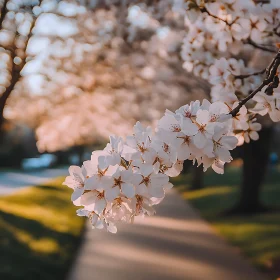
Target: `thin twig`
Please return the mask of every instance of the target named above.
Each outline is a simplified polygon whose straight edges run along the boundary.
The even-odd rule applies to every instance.
[[[274,79],[274,78],[277,74],[277,70],[280,64],[280,49],[277,54],[269,65],[266,70],[266,78],[262,83],[262,84],[257,87],[254,91],[245,98],[239,102],[238,106],[232,110],[229,114],[231,114],[233,118],[234,117],[236,116],[243,105],[244,105],[251,99],[260,91],[266,86],[272,83]]]
[[[268,52],[275,53],[276,51],[277,50],[273,49],[263,46],[265,45],[260,45],[255,42],[249,38],[247,40],[243,40],[244,45],[245,44],[248,44],[255,47],[255,48],[263,50]]]
[[[255,76],[263,74],[266,72],[266,68],[260,71],[255,72],[250,74],[242,75],[235,75],[234,78],[237,79],[243,79],[253,76]]]
[[[200,11],[207,13],[209,16],[213,18],[223,22],[230,27],[240,18],[238,17],[236,17],[234,21],[230,22],[219,17],[209,12],[206,7],[200,8]],[[277,51],[262,45],[260,45],[255,42],[249,38],[247,40],[243,40],[243,41],[244,44],[248,44],[255,47],[255,48],[263,50],[269,52],[275,53]],[[277,32],[277,27],[276,30],[273,30],[275,34],[279,36],[280,34],[278,33]]]
[[[210,13],[207,9],[208,8],[204,7],[199,10],[202,12],[204,12],[208,14],[209,16],[214,18],[225,23],[229,26],[232,26],[239,18],[240,17],[235,18],[235,20],[230,23],[228,21],[221,18],[215,15]]]
[[[231,114],[233,118],[234,117],[238,114],[238,113],[242,106],[245,104],[252,98],[260,91],[262,90],[262,89],[266,84],[265,85],[263,81],[263,83],[249,95],[245,98],[239,102],[238,106],[232,110],[229,114]]]
[[[273,30],[274,34],[276,34],[279,38],[280,36],[280,32],[278,32],[279,26],[280,28],[280,22],[278,25],[273,28]]]

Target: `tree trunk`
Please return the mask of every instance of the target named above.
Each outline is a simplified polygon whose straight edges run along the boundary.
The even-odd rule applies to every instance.
[[[76,149],[79,159],[79,165],[82,165],[83,163],[84,155],[85,147],[82,145],[78,146],[77,145]]]
[[[19,58],[21,58],[21,63],[19,64],[15,64],[14,61],[15,57],[19,55],[18,52],[19,50],[16,45],[16,40],[14,39],[13,43],[9,47],[8,49],[10,53],[11,57],[11,80],[10,84],[3,93],[0,98],[0,142],[2,141],[3,137],[3,125],[5,120],[4,117],[4,109],[8,99],[10,96],[21,76],[20,73],[26,64],[27,55],[26,52],[29,41],[32,35],[32,32],[35,25],[36,19],[31,22],[31,26],[25,42],[25,44],[21,51],[22,51],[23,55]],[[4,29],[3,28],[3,23],[5,20],[6,16],[8,12],[7,5],[9,1],[10,0],[4,0],[4,2],[1,9],[0,22],[0,30]],[[18,33],[15,33],[15,39],[18,35]],[[39,6],[41,3],[41,1],[39,1]]]
[[[192,176],[193,174],[191,186],[190,190],[197,190],[202,189],[204,185],[203,182],[204,174],[203,170],[203,166],[202,165],[198,167],[196,166],[194,166],[193,169]]]
[[[68,156],[67,152],[62,151],[58,151],[54,153],[56,157],[56,161],[55,165],[68,165],[69,163]]]
[[[184,174],[188,174],[189,171],[192,166],[193,166],[192,161],[188,160],[185,160],[183,164],[183,169],[181,173]]]
[[[240,195],[240,199],[238,203],[234,208],[229,211],[229,214],[253,214],[253,213],[265,211],[266,209],[262,204],[260,200],[261,186],[264,180],[267,168],[269,157],[270,148],[270,144],[272,137],[273,127],[263,128],[260,133],[260,139],[257,141],[251,141],[250,144],[244,144],[243,151],[243,172]]]
[[[0,98],[0,143],[2,142],[4,133],[3,132],[3,125],[5,120],[4,115],[4,109],[8,99],[14,89],[16,84],[19,80],[20,79],[20,75],[19,72],[12,72],[12,79],[10,84],[6,89],[2,96]]]

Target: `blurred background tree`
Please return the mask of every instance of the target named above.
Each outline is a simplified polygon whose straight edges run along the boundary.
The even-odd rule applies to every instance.
[[[191,92],[204,97],[207,86],[196,78],[186,81],[181,65],[179,54],[183,34],[183,18],[170,10],[170,3],[156,5],[147,1],[151,6],[142,3],[137,7],[131,0],[128,8],[119,3],[107,5],[103,0],[94,4],[71,1],[44,1],[40,3],[29,2],[33,23],[29,30],[28,37],[24,50],[26,58],[12,87],[13,94],[8,102],[3,101],[3,106],[8,103],[4,112],[6,119],[23,123],[35,130],[38,140],[37,144],[40,151],[54,152],[72,147],[102,142],[111,132],[125,136],[137,119],[152,125],[166,108],[174,109],[192,99]]]

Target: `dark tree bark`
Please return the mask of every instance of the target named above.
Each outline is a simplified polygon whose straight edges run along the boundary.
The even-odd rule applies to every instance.
[[[5,104],[6,104],[6,101],[10,94],[10,92],[13,89],[14,85],[11,87],[12,82],[10,85],[3,94],[0,99],[0,143],[2,140],[2,129],[4,121],[3,113]],[[7,13],[8,12],[7,7],[8,0],[5,0],[1,8],[0,23],[0,29],[1,31],[3,27],[3,23]],[[1,48],[1,44],[0,46]]]
[[[17,71],[13,69],[12,73],[12,79],[10,84],[6,89],[2,96],[0,98],[0,141],[1,141],[3,136],[3,132],[4,116],[4,109],[8,99],[12,92],[17,82],[19,81],[20,77],[20,73]]]
[[[194,166],[192,173],[192,181],[190,190],[197,190],[202,189],[204,185],[203,181],[204,177],[203,167],[202,165],[198,167],[196,166]]]
[[[192,178],[190,190],[195,190],[202,189],[204,186],[204,176],[203,167],[201,166],[197,167],[197,166],[192,164],[192,161],[186,160],[184,162],[182,174],[186,174],[190,173],[192,174]]]
[[[268,210],[262,204],[260,200],[261,188],[265,177],[268,164],[270,148],[270,144],[272,137],[273,131],[273,127],[263,128],[260,133],[260,139],[257,141],[251,141],[250,144],[245,144],[243,147],[243,173],[239,201],[237,205],[232,209],[228,211],[228,214],[251,214]]]
[[[58,165],[68,165],[69,163],[69,161],[68,156],[69,156],[68,152],[62,151],[58,151],[53,154],[56,156],[56,161],[55,165],[57,166]]]
[[[192,162],[188,160],[185,160],[183,164],[183,167],[182,174],[187,174],[192,166]]]
[[[80,145],[75,148],[75,149],[78,155],[79,159],[79,165],[82,165],[84,160],[84,158],[85,146],[81,145]]]
[[[9,0],[5,0],[3,3],[2,7],[1,8],[0,23],[0,31],[3,27],[3,23],[7,13],[8,13],[7,6],[7,4]]]
[[[7,48],[7,50],[9,50],[11,57],[12,64],[11,69],[11,81],[9,85],[1,96],[0,99],[0,142],[2,141],[3,135],[4,113],[4,109],[8,99],[13,91],[16,85],[19,81],[21,77],[20,73],[26,64],[27,53],[26,55],[27,46],[32,35],[32,31],[35,25],[36,20],[34,17],[31,23],[31,25],[30,30],[22,50],[23,55],[19,58],[21,58],[21,63],[17,64],[14,63],[14,60],[17,55],[17,52],[16,41],[14,40],[12,45]],[[5,0],[1,9],[0,22],[0,30],[2,30],[4,21],[7,13],[8,12],[7,7],[8,1],[10,0]],[[19,36],[16,32],[15,37]],[[39,1],[39,6],[41,3],[41,1]]]

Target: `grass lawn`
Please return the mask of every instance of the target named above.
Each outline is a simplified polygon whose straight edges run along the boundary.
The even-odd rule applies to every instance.
[[[280,276],[280,212],[271,213],[249,216],[223,217],[221,213],[235,204],[238,198],[239,185],[241,177],[241,173],[239,168],[232,166],[228,168],[223,176],[215,174],[213,171],[207,171],[204,178],[205,188],[200,190],[190,191],[188,190],[191,179],[191,175],[182,175],[174,179],[173,182],[182,194],[182,196],[192,204],[195,208],[199,210],[200,214],[214,226],[215,230],[233,245],[240,249],[242,253],[254,263],[261,270],[267,272],[271,279],[275,279]],[[275,170],[268,173],[262,194],[263,204],[271,206],[280,206],[280,172]]]
[[[70,196],[71,190],[64,186],[62,186],[63,178],[58,178],[50,183],[36,187],[31,187],[20,191],[12,195],[4,197],[0,197],[0,279],[11,280],[63,280],[67,274],[76,253],[81,238],[81,234],[83,230],[84,220],[74,214],[76,210],[70,200]]]

